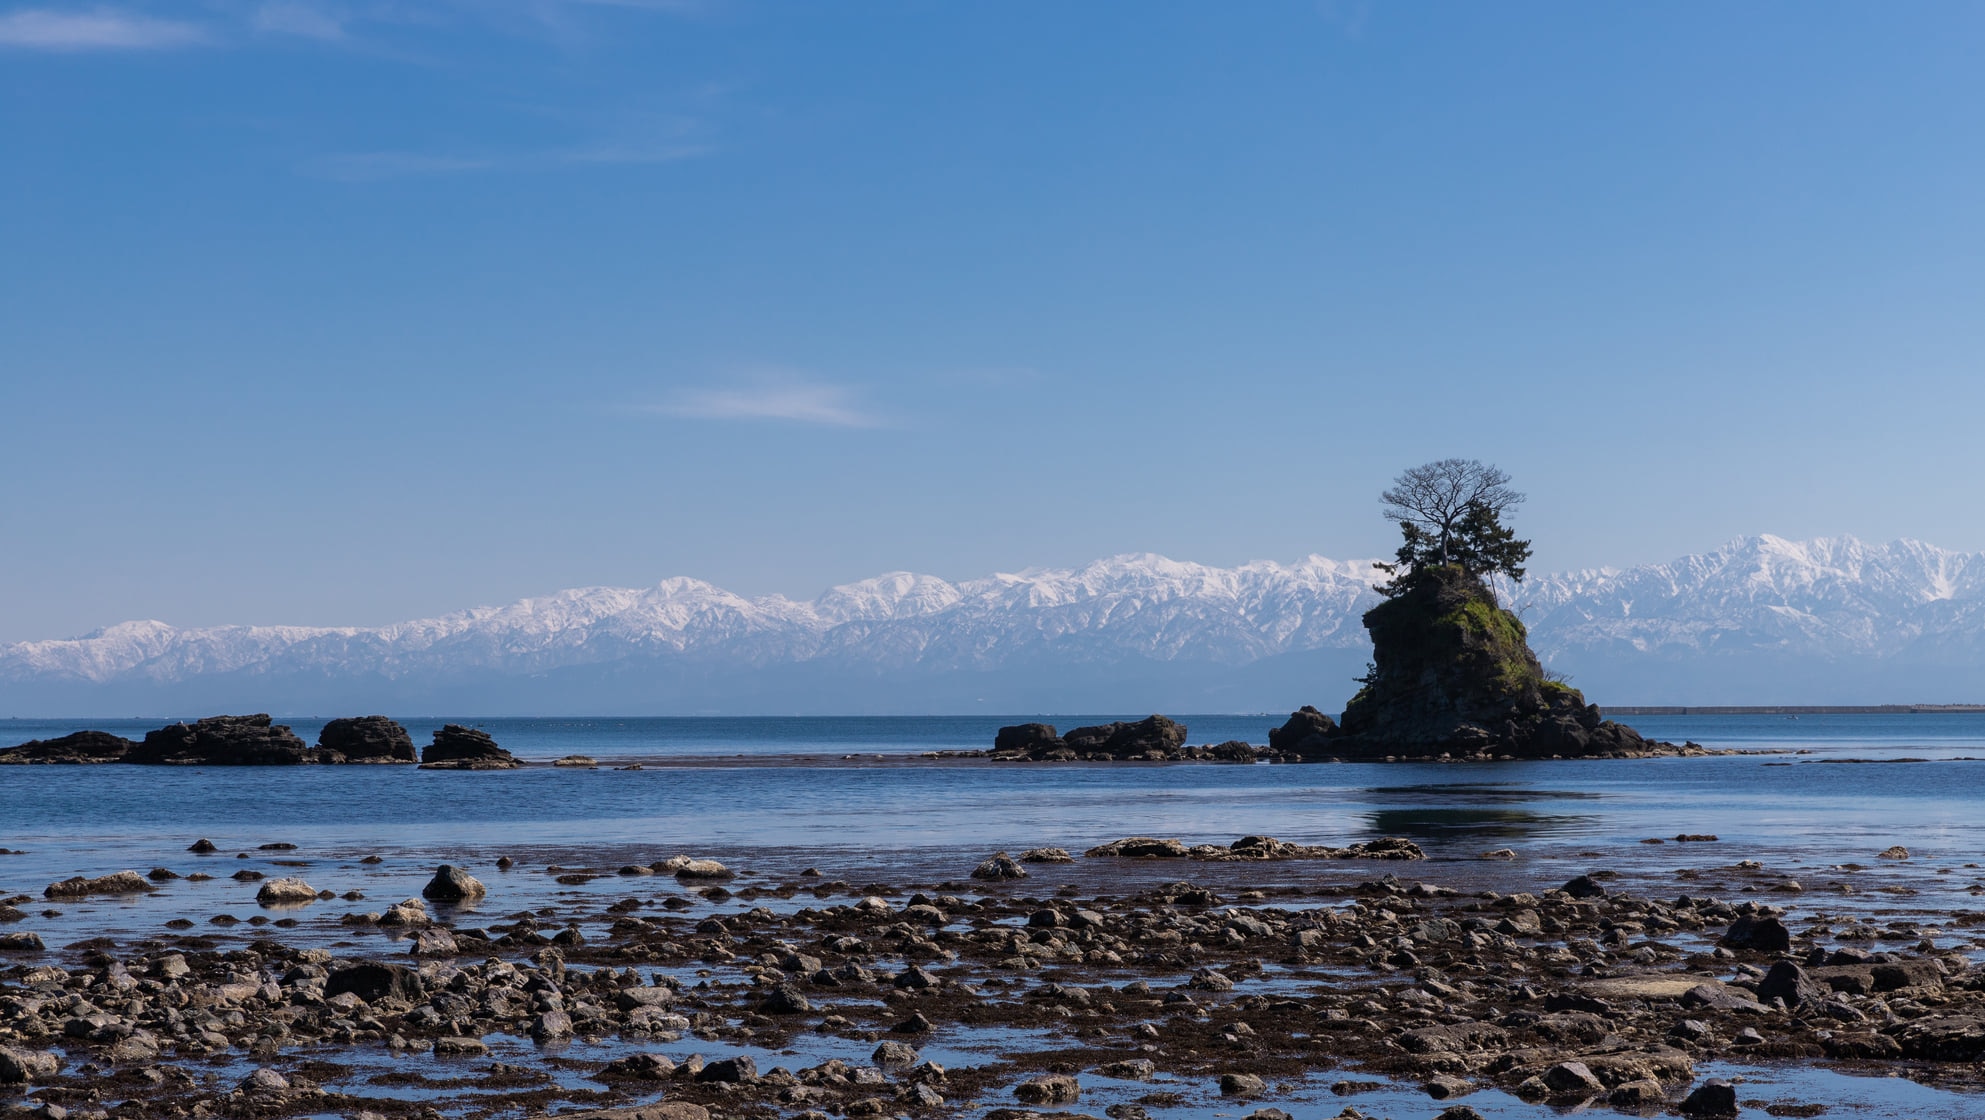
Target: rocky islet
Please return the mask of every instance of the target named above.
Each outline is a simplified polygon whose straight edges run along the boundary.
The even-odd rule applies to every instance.
[[[0,750],[0,764],[29,765],[126,764],[168,766],[260,766],[374,764],[417,764],[432,770],[482,770],[519,768],[522,762],[496,744],[485,731],[451,723],[435,731],[433,742],[418,755],[407,728],[386,716],[346,717],[327,721],[314,748],[266,714],[240,716],[215,716],[167,725],[134,741],[99,731],[81,731],[50,740],[36,740]]]

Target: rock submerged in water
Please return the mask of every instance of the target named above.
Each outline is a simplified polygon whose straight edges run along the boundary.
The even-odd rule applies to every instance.
[[[131,869],[96,878],[79,876],[48,885],[43,892],[44,897],[51,900],[81,898],[96,894],[117,894],[148,893],[157,889],[143,876]]]
[[[206,717],[190,724],[181,722],[150,732],[126,754],[124,761],[142,765],[203,765],[236,766],[297,765],[311,761],[309,747],[286,726],[274,724],[268,714]]]
[[[319,734],[317,761],[327,763],[415,763],[418,758],[412,738],[404,726],[383,715],[332,719]]]
[[[433,741],[421,753],[421,770],[486,770],[519,768],[522,764],[509,752],[499,747],[485,731],[456,724],[448,724],[434,733]]]
[[[35,740],[0,750],[0,764],[99,764],[125,761],[129,752],[139,744],[134,741],[102,731],[84,730],[49,740]]]
[[[1083,854],[1090,858],[1185,859],[1219,862],[1304,860],[1374,859],[1379,860],[1421,860],[1426,858],[1424,851],[1410,840],[1394,837],[1353,844],[1343,848],[1297,845],[1264,836],[1247,836],[1226,847],[1210,844],[1188,846],[1182,840],[1145,837],[1131,837],[1089,849]]]

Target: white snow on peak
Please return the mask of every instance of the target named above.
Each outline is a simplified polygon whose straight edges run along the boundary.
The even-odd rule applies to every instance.
[[[525,673],[646,656],[738,667],[825,660],[875,668],[992,669],[1027,658],[1094,663],[1138,659],[1242,665],[1288,652],[1363,646],[1362,613],[1378,600],[1372,588],[1386,578],[1366,560],[1342,561],[1313,555],[1291,564],[1261,560],[1225,569],[1136,552],[1069,568],[1034,568],[957,582],[911,572],[892,572],[832,588],[809,602],[776,595],[746,598],[702,580],[677,576],[646,588],[590,587],[379,627],[229,626],[181,629],[156,620],[119,623],[77,638],[0,645],[0,680],[174,681],[218,673],[370,674],[393,678],[422,673]],[[1873,546],[1849,537],[1794,541],[1758,534],[1670,563],[1535,576],[1513,596],[1545,657],[1623,650],[1678,656],[1736,648],[1785,650],[1825,657],[1882,656],[1939,643],[1985,657],[1985,554],[1955,553],[1910,539]]]

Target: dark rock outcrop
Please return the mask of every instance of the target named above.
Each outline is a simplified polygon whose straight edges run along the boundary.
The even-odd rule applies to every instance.
[[[317,746],[318,761],[328,763],[415,763],[418,759],[414,743],[406,728],[388,717],[373,715],[334,719],[327,723],[320,733]]]
[[[1043,758],[1048,752],[1062,750],[1066,745],[1052,725],[1041,723],[1029,723],[999,728],[993,748],[995,758]]]
[[[1186,740],[1187,728],[1164,716],[1154,714],[1141,721],[1113,723],[1073,729],[1063,737],[1064,743],[1078,758],[1100,760],[1150,759],[1159,760],[1177,757]]]
[[[48,740],[36,740],[0,750],[0,764],[98,764],[124,761],[132,748],[139,746],[134,741],[102,731],[86,730]]]
[[[432,742],[421,753],[421,768],[440,770],[484,770],[517,768],[522,764],[509,752],[499,747],[485,731],[449,723],[435,732]]]
[[[203,718],[191,724],[179,723],[150,732],[124,756],[127,762],[148,765],[225,765],[229,766],[294,765],[310,761],[307,745],[286,726],[273,724],[268,714],[240,716],[218,716]]]
[[[1336,721],[1313,706],[1305,705],[1291,715],[1283,725],[1269,732],[1269,747],[1274,753],[1286,755],[1320,751],[1338,731]]]
[[[1374,644],[1373,669],[1363,689],[1348,703],[1338,733],[1325,737],[1327,746],[1310,737],[1306,753],[1348,758],[1454,756],[1536,758],[1645,754],[1659,749],[1630,728],[1607,720],[1578,691],[1547,675],[1529,647],[1523,622],[1499,606],[1488,586],[1458,567],[1435,567],[1412,572],[1402,590],[1364,614]]]
[[[1000,728],[990,757],[996,760],[1045,762],[1066,761],[1102,762],[1181,761],[1185,760],[1251,763],[1275,757],[1276,753],[1236,739],[1213,745],[1186,746],[1187,727],[1161,715],[1153,715],[1141,720],[1080,727],[1059,736],[1052,724],[1030,723]]]

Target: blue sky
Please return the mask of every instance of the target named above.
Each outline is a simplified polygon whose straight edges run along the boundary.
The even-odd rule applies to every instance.
[[[1455,454],[1499,462],[1531,496],[1519,519],[1544,569],[1664,560],[1741,534],[1901,536],[1985,549],[1978,478],[1985,320],[1985,7],[1966,4],[755,3],[744,0],[0,3],[0,641],[71,634],[115,621],[377,623],[572,586],[696,575],[742,591],[800,594],[893,568],[957,577],[1147,550],[1213,563],[1390,552],[1375,493],[1403,466]]]

